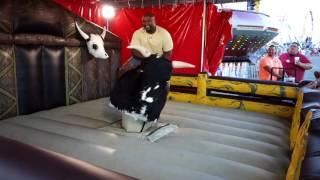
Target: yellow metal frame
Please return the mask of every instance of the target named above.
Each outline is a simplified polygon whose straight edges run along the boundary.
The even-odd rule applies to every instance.
[[[296,142],[297,137],[300,125],[300,118],[301,110],[303,102],[303,92],[300,90],[299,90],[296,103],[294,110],[294,111],[291,124],[290,135],[290,149],[293,149]]]
[[[229,98],[215,97],[207,96],[207,88],[212,89],[218,89],[227,91],[235,93],[250,93],[254,95],[267,95],[271,96],[278,97],[296,98],[297,90],[299,90],[295,87],[283,86],[269,85],[261,84],[257,84],[225,80],[225,83],[221,80],[212,79],[208,79],[207,74],[199,74],[198,77],[177,76],[173,76],[169,84],[177,86],[197,87],[197,95],[177,92],[170,92],[168,98],[172,100],[190,103],[201,104],[220,107],[229,108],[240,109],[250,111],[260,112],[274,115],[285,118],[291,118],[294,112],[294,108],[289,106],[279,105],[257,102],[252,101],[240,100]],[[253,94],[252,87],[257,87],[254,92]]]
[[[242,93],[254,95],[272,96],[275,97],[288,98],[295,99],[297,96],[297,87],[292,87],[286,86],[257,83],[253,83],[245,82],[235,81],[216,79],[208,79],[207,83],[207,87],[210,89],[227,91],[232,92]]]
[[[305,156],[306,149],[307,143],[308,131],[313,114],[313,112],[311,111],[309,111],[306,116],[304,121],[297,134],[296,141],[291,158],[291,162],[289,166],[286,178],[286,180],[299,180],[300,173],[301,169],[302,162]]]

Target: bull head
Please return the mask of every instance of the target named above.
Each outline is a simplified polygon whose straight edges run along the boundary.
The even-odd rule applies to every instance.
[[[103,38],[104,40],[106,34],[106,30],[105,26],[104,29],[101,35],[95,34],[91,34],[89,35],[87,34],[83,31],[81,29],[78,25],[76,22],[76,27],[81,36],[87,41],[87,45],[89,53],[96,58],[105,59],[106,59],[109,57],[105,50],[104,45],[104,43]]]

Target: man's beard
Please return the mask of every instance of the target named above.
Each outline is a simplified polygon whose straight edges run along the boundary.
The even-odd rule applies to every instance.
[[[156,31],[156,27],[154,26],[150,26],[150,28],[148,29],[145,28],[146,32],[151,34],[155,32]]]

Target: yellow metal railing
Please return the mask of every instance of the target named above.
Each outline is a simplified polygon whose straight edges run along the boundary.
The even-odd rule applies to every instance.
[[[293,152],[291,157],[291,161],[289,166],[286,178],[286,180],[298,180],[300,175],[301,168],[302,162],[305,156],[306,149],[307,143],[308,131],[313,114],[312,110],[311,112],[310,110],[307,114],[303,123],[299,129],[299,130],[296,137],[296,142],[294,146]]]
[[[280,97],[294,99],[297,97],[297,87],[290,87],[286,86],[269,84],[257,83],[243,82],[230,80],[214,79],[208,79],[207,83],[207,87],[210,89],[228,91],[247,94],[258,95],[276,97]]]
[[[281,117],[287,118],[291,118],[294,111],[294,107],[284,105],[270,104],[264,102],[260,102],[224,97],[207,96],[207,90],[210,89],[224,90],[224,91],[232,93],[249,93],[249,92],[253,95],[261,95],[278,97],[289,98],[295,99],[297,93],[298,87],[281,86],[271,85],[271,89],[266,87],[270,85],[242,82],[225,80],[225,82],[220,82],[223,80],[209,79],[206,74],[199,74],[198,77],[178,76],[173,76],[171,79],[170,84],[174,86],[195,87],[197,88],[197,94],[192,94],[177,92],[170,92],[168,98],[172,100],[191,103],[222,107],[227,108],[241,109],[243,110],[259,112],[275,115]],[[254,91],[251,89],[255,89]]]

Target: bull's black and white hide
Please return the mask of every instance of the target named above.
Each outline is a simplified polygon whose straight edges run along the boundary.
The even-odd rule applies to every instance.
[[[111,93],[110,100],[112,105],[121,111],[129,114],[135,118],[135,120],[151,121],[155,121],[158,119],[166,101],[168,91],[167,90],[167,81],[169,81],[172,71],[172,62],[164,58],[158,58],[155,56],[151,56],[143,60],[141,65],[134,69],[127,72],[119,79]]]
[[[106,30],[105,26],[104,29],[101,35],[99,34],[87,34],[83,31],[81,29],[77,23],[75,23],[76,25],[76,27],[81,36],[86,40],[86,43],[88,48],[89,54],[90,54],[96,58],[102,59],[106,59],[109,57],[105,50],[104,46],[104,42],[103,39],[105,38],[106,34]]]

